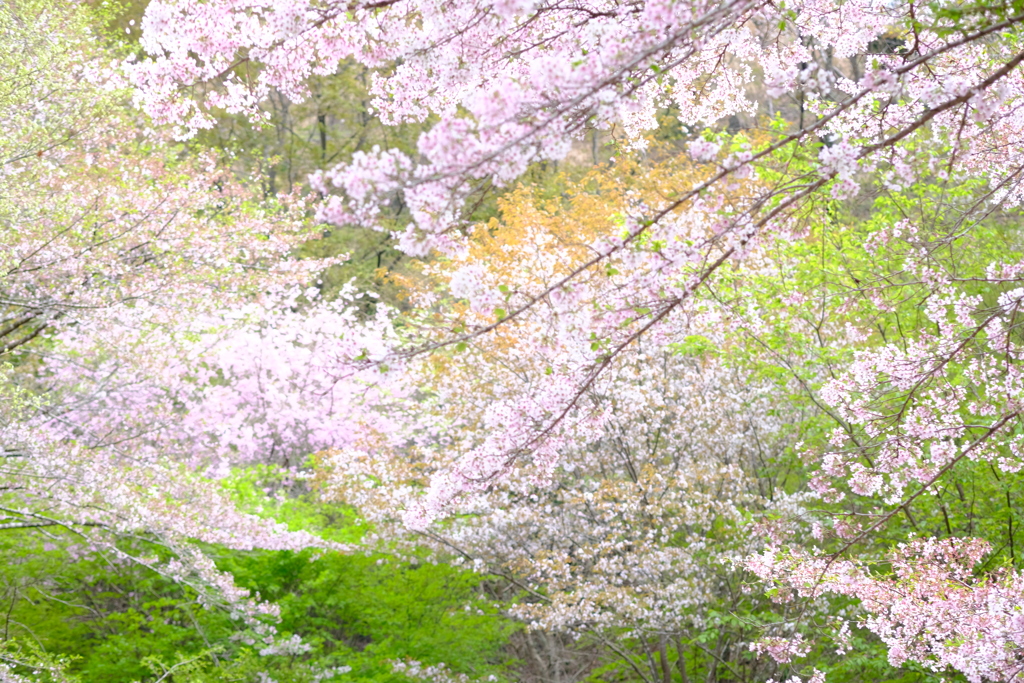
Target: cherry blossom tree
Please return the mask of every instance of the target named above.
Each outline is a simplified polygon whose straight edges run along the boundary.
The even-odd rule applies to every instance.
[[[258,295],[284,291],[338,260],[298,261],[289,255],[309,235],[300,206],[255,205],[248,191],[211,157],[184,160],[164,134],[141,126],[108,70],[110,54],[90,40],[91,26],[87,8],[40,1],[0,9],[4,44],[18,48],[0,57],[3,130],[0,134],[0,362],[0,530],[38,534],[67,548],[69,558],[99,552],[114,562],[133,562],[196,589],[204,605],[226,608],[262,646],[286,651],[291,645],[274,643],[275,608],[236,586],[199,544],[214,544],[233,549],[335,547],[314,536],[240,510],[221,486],[195,469],[166,433],[169,425],[183,420],[182,386],[197,386],[195,372],[209,327],[242,333],[242,324],[226,315],[258,301]],[[194,462],[208,454],[187,452]]]
[[[418,160],[389,149],[355,155],[352,160],[314,178],[314,187],[329,195],[320,210],[327,221],[375,226],[381,201],[398,193],[415,219],[399,238],[407,251],[455,253],[464,248],[458,232],[462,202],[482,182],[506,186],[535,161],[564,159],[574,139],[590,128],[621,128],[634,146],[644,147],[642,133],[655,127],[657,107],[671,101],[685,125],[696,126],[732,115],[754,116],[763,102],[743,87],[757,74],[769,104],[798,94],[802,124],[748,148],[720,150],[717,142],[698,138],[690,148],[694,158],[707,164],[705,177],[689,186],[669,187],[660,201],[631,208],[621,235],[594,250],[591,259],[545,289],[507,301],[506,320],[603,269],[607,260],[622,251],[650,262],[631,269],[634,280],[613,305],[622,315],[655,291],[650,312],[624,327],[615,316],[598,316],[586,327],[602,344],[567,377],[552,376],[549,391],[563,394],[563,410],[552,411],[553,428],[615,353],[671,315],[716,268],[743,255],[759,236],[798,232],[802,212],[822,188],[837,198],[856,194],[858,173],[873,171],[892,188],[910,182],[922,166],[948,176],[984,172],[1007,202],[1013,201],[1017,172],[1008,142],[1016,139],[1014,87],[1019,75],[1015,31],[1021,19],[1005,8],[810,2],[782,10],[766,3],[690,3],[590,6],[423,3],[156,3],[149,6],[143,25],[143,50],[127,67],[145,109],[158,119],[196,129],[208,125],[211,110],[250,111],[272,88],[300,99],[310,73],[331,73],[343,59],[357,59],[377,70],[375,108],[386,121],[439,119],[420,139]],[[815,162],[726,205],[718,205],[716,188],[751,177],[758,162],[786,163],[786,157],[809,155]],[[679,208],[715,227],[697,240],[673,218]],[[462,291],[478,307],[489,306],[494,295],[469,279]],[[497,475],[520,444],[508,443],[483,476]],[[942,150],[949,151],[947,168],[917,161]],[[465,330],[467,335],[485,334],[489,324]],[[878,44],[902,46],[880,52]]]
[[[861,330],[852,330],[854,357],[822,384],[819,396],[834,425],[825,441],[806,447],[805,458],[814,465],[809,485],[825,514],[811,515],[815,543],[778,538],[746,565],[777,588],[776,599],[785,603],[829,594],[856,597],[866,613],[862,623],[887,644],[893,665],[912,660],[936,671],[956,669],[972,680],[1013,680],[1020,674],[1016,619],[1021,599],[1016,583],[1014,483],[1020,464],[1013,333],[1018,286],[1019,250],[1003,243],[998,229],[975,224],[973,232],[962,231],[955,200],[935,212],[938,217],[953,207],[952,220],[920,227],[912,220],[889,220],[858,247],[876,262],[865,272],[853,254],[849,271],[858,301],[848,307]],[[978,501],[964,492],[964,481],[974,481],[981,470],[992,483]],[[881,547],[894,534],[904,539],[895,549]],[[868,345],[867,325],[874,324],[879,335]],[[998,214],[1002,207],[993,201],[985,211]],[[995,238],[1001,252],[984,243]],[[981,258],[961,258],[972,251]]]
[[[479,3],[471,0],[358,2],[166,0],[150,3],[143,24],[142,50],[123,65],[146,113],[186,134],[210,125],[213,111],[250,112],[273,90],[301,100],[311,74],[331,74],[344,59],[376,69],[374,110],[387,122],[429,121],[415,156],[385,148],[361,153],[311,179],[324,221],[391,230],[380,207],[399,200],[413,219],[394,233],[407,254],[439,256],[453,303],[428,290],[414,302],[433,322],[406,328],[411,350],[384,363],[406,362],[412,387],[442,381],[435,416],[424,410],[404,428],[370,429],[328,463],[333,470],[361,480],[368,500],[382,483],[390,504],[415,529],[508,489],[520,496],[561,476],[576,446],[607,440],[615,415],[598,398],[633,367],[643,348],[652,359],[716,321],[689,326],[718,283],[753,282],[778,244],[806,245],[822,226],[838,230],[837,212],[880,193],[900,193],[926,182],[969,191],[941,204],[951,216],[945,233],[926,221],[894,218],[864,245],[906,250],[892,271],[882,259],[855,274],[855,295],[865,303],[814,329],[819,347],[838,346],[855,356],[846,368],[825,367],[834,377],[794,378],[837,428],[828,448],[816,444],[802,451],[816,473],[809,486],[820,502],[819,548],[802,537],[799,523],[746,562],[762,579],[793,588],[779,596],[817,598],[822,591],[856,598],[869,615],[864,623],[889,646],[891,660],[960,671],[974,680],[1013,680],[1019,658],[1017,574],[1010,567],[975,581],[969,574],[984,547],[969,540],[907,542],[892,558],[894,575],[873,571],[882,531],[919,501],[950,489],[954,469],[976,461],[1009,475],[1018,467],[1016,335],[1020,266],[1011,249],[993,264],[964,268],[962,244],[996,213],[1020,205],[1020,8],[1013,4],[818,2]],[[517,277],[480,259],[484,228],[466,226],[467,200],[487,188],[507,188],[534,163],[564,160],[581,137],[595,129],[623,135],[624,146],[639,150],[669,104],[691,137],[687,150],[696,167],[684,177],[651,177],[649,192],[627,197],[611,224],[599,232],[535,231]],[[871,322],[890,317],[916,293],[920,325],[899,332],[895,342]],[[432,476],[424,494],[421,479],[375,454],[400,448]],[[735,329],[758,338],[774,313],[747,306]],[[808,651],[797,638],[756,646],[784,663]],[[756,124],[781,113],[759,133],[731,137],[715,132],[723,120]],[[807,286],[786,304],[807,307]],[[845,512],[837,505],[856,496],[860,504]],[[812,513],[793,513],[811,526]]]

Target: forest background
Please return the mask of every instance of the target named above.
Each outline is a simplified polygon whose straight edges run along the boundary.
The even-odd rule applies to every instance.
[[[458,681],[1013,681],[1024,673],[1024,577],[1018,568],[1022,410],[1020,189],[1024,85],[1020,3],[728,2],[611,3],[108,1],[6,0],[0,17],[0,681]]]

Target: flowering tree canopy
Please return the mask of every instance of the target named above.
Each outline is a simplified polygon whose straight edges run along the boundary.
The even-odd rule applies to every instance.
[[[579,286],[624,251],[632,261],[614,295],[585,321],[574,319],[580,338],[596,340],[593,350],[577,349],[568,372],[553,374],[539,394],[550,394],[553,429],[614,354],[685,306],[693,290],[725,262],[742,257],[765,235],[799,235],[805,214],[823,189],[834,198],[853,197],[865,173],[889,189],[907,186],[923,173],[951,179],[982,174],[988,182],[984,198],[1015,203],[1018,69],[1015,32],[1020,20],[1009,8],[898,5],[853,1],[776,7],[767,3],[648,3],[640,5],[421,3],[151,3],[143,23],[143,53],[127,70],[148,113],[191,130],[202,128],[215,108],[253,112],[272,87],[300,99],[310,73],[328,73],[349,58],[375,68],[374,109],[388,121],[437,119],[419,140],[418,159],[390,149],[360,155],[313,178],[313,186],[327,196],[319,211],[325,221],[377,227],[380,204],[397,193],[409,207],[410,225],[398,230],[403,248],[413,255],[436,249],[453,255],[467,248],[458,231],[465,201],[484,182],[505,186],[536,161],[565,159],[573,141],[590,129],[621,131],[629,145],[644,147],[643,132],[656,128],[658,108],[671,104],[680,122],[694,130],[728,116],[755,117],[768,105],[799,95],[800,125],[734,150],[698,136],[688,148],[703,170],[693,181],[664,188],[663,197],[628,207],[620,232],[588,246],[591,255],[573,270],[531,291],[514,292],[502,306],[501,324],[548,300],[562,299],[573,312]],[[470,265],[459,280],[459,291],[477,310],[495,310],[496,287]],[[516,450],[542,445],[509,437],[471,476],[478,481],[498,473]],[[769,182],[753,180],[760,162],[779,169]],[[755,183],[749,190],[723,195],[720,188],[737,183]],[[464,337],[486,332],[490,323],[467,328]],[[747,87],[756,76],[764,89]]]
[[[211,551],[351,551],[351,545],[277,523],[241,507],[224,486],[245,466],[280,473],[275,505],[299,491],[360,518],[358,541],[401,562],[445,562],[490,576],[507,614],[529,626],[524,642],[541,680],[581,679],[557,654],[572,652],[596,680],[825,680],[889,676],[884,666],[975,681],[1016,681],[1024,668],[1024,578],[1018,564],[1016,477],[1022,468],[1024,244],[1020,238],[1024,4],[963,2],[606,0],[151,0],[123,44],[90,44],[85,10],[30,0],[0,13],[0,32],[21,56],[0,56],[0,361],[5,361],[0,410],[0,531],[61,532],[71,554],[97,553],[153,571],[246,622],[235,636],[272,654],[305,655],[311,646],[298,637],[274,640],[276,608],[235,585]],[[299,137],[270,113],[307,100],[320,155],[306,188],[285,196],[245,175],[253,162],[204,150],[210,130],[244,120]],[[356,65],[365,76],[362,117],[420,132],[415,143],[356,144],[331,158],[321,84]],[[345,269],[346,256],[307,258],[332,231],[384,232],[405,259],[389,272],[377,254],[379,293],[323,280]],[[389,675],[421,680],[464,680],[442,662],[392,661]],[[889,663],[862,665],[853,654],[878,645]],[[604,671],[590,659],[611,652],[616,663]]]
[[[205,128],[218,109],[259,115],[259,103],[274,90],[301,100],[310,75],[330,73],[346,59],[374,68],[374,112],[387,122],[427,121],[415,155],[378,148],[315,175],[310,183],[323,196],[318,215],[326,222],[392,230],[408,255],[442,255],[450,294],[465,305],[451,319],[412,334],[415,352],[489,348],[516,379],[509,381],[444,369],[475,396],[454,420],[475,435],[447,450],[426,494],[406,504],[406,522],[422,529],[466,495],[484,497],[526,467],[535,486],[552,481],[558,468],[575,468],[568,453],[615,427],[615,411],[595,400],[612,380],[627,374],[644,348],[666,349],[703,330],[708,297],[721,305],[722,326],[780,356],[764,339],[775,314],[719,297],[754,286],[808,240],[826,240],[823,225],[842,233],[840,209],[878,192],[931,198],[930,208],[877,225],[861,244],[870,253],[857,264],[841,254],[836,266],[850,272],[845,302],[826,284],[816,291],[835,312],[815,326],[816,346],[852,352],[852,361],[815,375],[812,358],[782,354],[797,381],[835,424],[828,451],[809,449],[803,457],[820,459],[809,488],[824,506],[854,495],[860,503],[832,520],[837,548],[787,550],[795,565],[775,559],[801,526],[770,532],[772,547],[746,566],[809,597],[825,589],[858,597],[873,616],[866,623],[888,643],[894,664],[911,658],[938,669],[951,665],[973,680],[1014,678],[1020,649],[1015,615],[1023,598],[1007,587],[993,602],[965,583],[961,620],[928,606],[946,580],[916,571],[945,551],[976,563],[980,546],[959,544],[945,508],[949,547],[912,542],[896,552],[897,576],[879,579],[855,561],[849,571],[835,559],[876,536],[918,499],[947,490],[960,463],[982,461],[1008,474],[1019,470],[1017,326],[1021,264],[1014,246],[987,263],[956,256],[985,222],[1020,205],[1021,12],[1016,5],[860,2],[590,3],[533,2],[158,2],[151,3],[143,23],[143,50],[125,68],[147,113],[188,133]],[[536,230],[510,271],[480,256],[481,228],[466,230],[467,202],[482,190],[507,187],[536,162],[563,161],[584,135],[612,132],[627,149],[642,150],[666,107],[692,137],[686,147],[694,168],[684,177],[649,177],[649,191],[624,196],[605,231]],[[381,205],[396,198],[408,206],[409,222],[397,227],[381,220]],[[728,137],[712,128],[729,117],[740,127],[768,120],[760,134]],[[897,603],[878,596],[907,583],[927,597]],[[787,307],[807,307],[812,292],[804,281],[790,291]],[[900,315],[915,297],[919,322],[904,328]],[[830,577],[846,571],[868,573],[840,589]],[[786,662],[802,647],[767,649]],[[434,308],[440,303],[428,293],[416,304]],[[1016,586],[1013,572],[991,582]],[[574,601],[586,591],[574,582]]]

